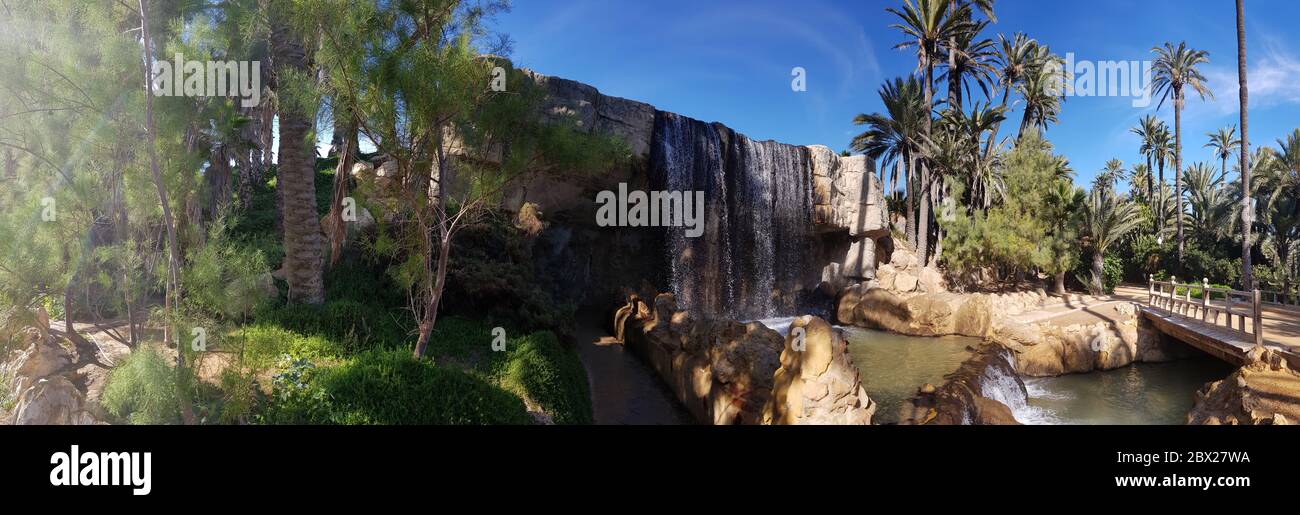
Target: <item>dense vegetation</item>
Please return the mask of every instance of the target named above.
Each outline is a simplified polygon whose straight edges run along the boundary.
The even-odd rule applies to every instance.
[[[1111,290],[1121,281],[1143,283],[1152,276],[1294,292],[1300,269],[1300,200],[1300,129],[1271,146],[1249,147],[1246,128],[1226,127],[1207,133],[1205,147],[1213,150],[1218,163],[1184,163],[1182,111],[1191,95],[1204,99],[1214,97],[1200,68],[1210,61],[1208,53],[1183,43],[1154,45],[1152,93],[1162,110],[1173,111],[1172,127],[1155,115],[1144,116],[1131,131],[1141,139],[1137,154],[1144,161],[1129,167],[1120,159],[1109,160],[1087,192],[1074,187],[1074,172],[1065,156],[1054,155],[1046,133],[1061,115],[1067,81],[1062,59],[1042,43],[1024,34],[996,34],[996,41],[984,35],[997,21],[992,0],[904,0],[901,6],[887,8],[902,38],[896,47],[916,51],[917,73],[888,81],[879,90],[885,111],[854,118],[867,129],[852,140],[851,148],[878,160],[892,211],[907,219],[900,236],[927,262],[946,264],[960,286],[975,288],[1022,287],[1046,281],[1059,293],[1072,283],[1098,293]],[[999,139],[1000,129],[1011,108],[1019,106],[1022,114],[1017,135]],[[1239,47],[1244,44],[1244,28],[1239,27]]]
[[[566,116],[542,116],[539,87],[503,59],[510,39],[487,28],[487,21],[508,7],[503,1],[431,0],[368,3],[339,0],[264,0],[92,3],[56,0],[8,7],[0,12],[0,26],[41,26],[0,40],[0,250],[0,303],[28,314],[44,309],[53,320],[125,323],[120,339],[134,351],[112,372],[102,401],[112,417],[129,423],[533,423],[542,419],[569,424],[591,422],[587,379],[575,353],[561,337],[572,333],[573,307],[557,304],[532,281],[531,241],[500,209],[505,188],[536,173],[593,173],[626,156],[626,148],[610,138],[585,134]],[[148,94],[145,69],[180,54],[189,62],[264,62],[255,105],[233,96]],[[328,157],[320,157],[317,131],[334,128]],[[509,337],[504,349],[492,347],[499,330]]]

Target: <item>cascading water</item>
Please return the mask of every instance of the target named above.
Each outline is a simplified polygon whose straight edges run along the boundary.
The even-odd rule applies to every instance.
[[[1002,403],[1010,409],[1015,419],[1023,424],[1051,424],[1056,423],[1055,417],[1049,412],[1031,405],[1029,401],[1030,397],[1028,389],[1015,371],[1015,356],[1011,351],[1000,347],[996,352],[1001,352],[1010,368],[998,366],[988,366],[984,370],[980,386],[982,396]]]
[[[667,241],[672,290],[682,307],[702,315],[749,319],[794,314],[803,287],[804,263],[809,246],[813,199],[810,156],[805,148],[768,141],[757,142],[717,124],[710,124],[666,112],[657,112],[651,155],[651,187],[671,191],[705,191],[705,234],[697,238],[685,237],[685,228],[668,228]]]

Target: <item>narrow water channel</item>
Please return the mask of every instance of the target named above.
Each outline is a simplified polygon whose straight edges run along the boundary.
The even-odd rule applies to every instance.
[[[1115,370],[1046,378],[1023,378],[1029,399],[1016,392],[1001,396],[1021,423],[1039,425],[1077,425],[1100,424],[1125,425],[1182,425],[1193,404],[1195,392],[1207,383],[1222,379],[1232,372],[1232,366],[1207,356],[1164,363],[1138,363]],[[924,338],[841,326],[866,391],[879,406],[873,422],[879,424],[898,423],[904,405],[924,383],[942,385],[945,375],[954,371],[971,354],[966,348],[981,345],[980,339],[961,337]],[[785,334],[792,318],[761,320],[765,325]]]

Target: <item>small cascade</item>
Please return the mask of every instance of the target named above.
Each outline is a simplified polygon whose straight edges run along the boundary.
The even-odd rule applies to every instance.
[[[806,273],[804,266],[810,243],[813,199],[810,155],[805,148],[768,141],[756,141],[716,124],[710,124],[666,112],[657,112],[651,152],[651,188],[673,191],[705,191],[705,234],[698,238],[685,237],[685,228],[667,228],[667,247],[672,289],[683,308],[705,316],[752,319],[795,314]]]
[[[1000,348],[996,351],[1001,353],[1009,367],[991,366],[985,367],[980,383],[982,396],[999,402],[1009,407],[1016,420],[1023,424],[1038,425],[1058,423],[1053,415],[1047,411],[1029,404],[1029,392],[1025,384],[1015,371],[1015,356],[1009,349]]]

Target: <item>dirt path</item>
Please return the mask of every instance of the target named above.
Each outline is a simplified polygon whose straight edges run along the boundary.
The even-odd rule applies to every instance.
[[[673,425],[694,423],[690,416],[677,402],[651,369],[633,355],[604,330],[600,315],[587,313],[580,314],[577,321],[576,344],[579,355],[588,376],[591,393],[594,423],[604,425]]]

